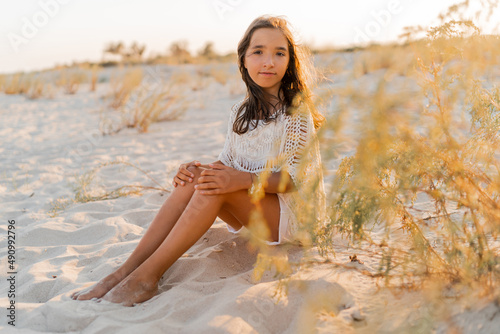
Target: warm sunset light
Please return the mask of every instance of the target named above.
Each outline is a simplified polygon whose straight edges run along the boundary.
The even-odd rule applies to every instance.
[[[0,3],[0,215],[0,302],[0,333],[273,333],[499,333],[500,321],[500,13],[499,0],[386,0],[318,1],[251,0],[123,1],[22,0]]]
[[[164,53],[173,42],[186,41],[190,52],[196,52],[208,42],[213,42],[216,51],[223,54],[235,51],[235,47],[248,23],[255,17],[264,13],[287,16],[301,35],[303,41],[315,47],[343,47],[372,41],[381,42],[396,41],[405,26],[438,24],[437,16],[452,4],[453,0],[436,1],[428,0],[417,1],[405,0],[347,1],[342,2],[317,0],[304,2],[278,0],[274,1],[218,0],[174,1],[135,0],[115,1],[107,0],[101,1],[40,0],[36,1],[14,1],[0,5],[0,21],[2,25],[0,44],[0,73],[44,69],[59,64],[69,64],[73,61],[101,61],[103,50],[108,43],[121,41],[128,45],[135,41],[146,46],[145,56]],[[488,32],[500,21],[498,14],[490,23],[480,22]],[[470,10],[472,16],[475,10]]]

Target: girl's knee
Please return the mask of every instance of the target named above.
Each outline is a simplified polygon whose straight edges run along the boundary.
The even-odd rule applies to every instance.
[[[198,184],[198,180],[201,176],[201,172],[207,168],[202,167],[192,166],[189,167],[187,169],[195,176],[191,179],[193,179],[193,182],[191,183],[193,186],[197,184]]]
[[[205,169],[204,168],[195,166],[190,166],[186,169],[189,171],[194,174],[194,179],[196,179],[201,176],[201,172]]]

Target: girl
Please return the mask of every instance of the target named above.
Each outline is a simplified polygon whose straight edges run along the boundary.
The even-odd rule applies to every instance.
[[[314,108],[306,81],[308,73],[308,59],[303,49],[296,44],[287,23],[283,18],[264,16],[253,21],[245,33],[238,46],[238,59],[240,72],[247,87],[247,96],[244,100],[232,108],[225,145],[218,161],[205,165],[195,161],[181,165],[173,181],[174,190],[161,208],[131,256],[117,270],[88,289],[73,294],[72,299],[83,300],[98,298],[129,306],[148,300],[157,293],[158,283],[164,272],[204,234],[218,217],[228,224],[229,231],[236,233],[249,224],[251,212],[256,208],[251,196],[260,190],[261,195],[258,205],[269,231],[268,243],[275,245],[293,239],[298,232],[298,220],[301,224],[309,220],[320,221],[324,213],[324,194],[318,145],[315,139],[315,128],[319,127],[324,119]]]

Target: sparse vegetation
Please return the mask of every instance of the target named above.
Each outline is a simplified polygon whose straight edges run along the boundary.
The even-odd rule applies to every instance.
[[[112,57],[119,58],[120,63],[124,64],[141,63],[146,47],[145,45],[141,45],[137,42],[133,42],[127,49],[123,42],[118,42],[114,43],[112,42],[107,45],[103,51],[103,59],[106,59],[107,55],[111,55]]]
[[[125,105],[129,99],[134,89],[138,87],[141,83],[143,79],[143,72],[141,68],[137,67],[120,74],[116,74],[112,76],[110,81],[111,91],[111,100],[110,107],[117,109]]]
[[[304,218],[304,230],[299,234],[307,252],[318,252],[332,268],[348,268],[345,264],[335,261],[334,240],[338,235],[349,241],[350,248],[379,260],[379,266],[373,270],[359,269],[361,274],[385,282],[391,289],[416,289],[434,292],[424,294],[433,303],[438,303],[444,291],[453,291],[458,298],[466,294],[500,300],[500,223],[500,89],[496,80],[500,62],[500,37],[481,35],[471,21],[446,19],[452,13],[464,5],[466,0],[444,15],[442,24],[425,30],[425,37],[420,36],[422,29],[409,30],[404,45],[375,45],[362,49],[342,50],[333,58],[325,56],[319,65],[327,78],[316,91],[321,109],[326,109],[327,121],[319,133],[323,156],[329,217],[323,225],[318,226]],[[237,72],[232,72],[227,64],[213,64],[235,59],[234,54],[226,57],[217,54],[210,42],[195,56],[190,54],[185,42],[174,42],[166,55],[143,60],[144,48],[137,43],[128,54],[122,43],[110,44],[105,53],[121,56],[119,63],[150,64],[211,64],[201,68],[180,65],[157,83],[149,83],[143,67],[121,68],[110,79],[111,92],[107,101],[115,118],[101,124],[102,134],[115,134],[129,127],[146,133],[153,123],[177,119],[185,113],[188,103],[180,91],[201,91],[215,82],[228,88],[229,94],[244,94],[245,90]],[[112,199],[139,194],[145,190],[168,191],[141,169],[127,162],[116,161],[102,164],[88,172],[75,177],[73,196],[58,198],[51,203],[50,215],[54,216],[72,204]],[[0,90],[6,94],[23,94],[32,99],[53,96],[55,84],[67,94],[75,94],[82,83],[89,83],[93,92],[99,79],[99,66],[88,68],[60,69],[54,77],[22,73],[0,76]],[[263,241],[269,233],[262,223],[263,216],[258,203],[260,194],[256,193],[254,201],[258,209],[252,214],[251,245],[259,250],[253,279],[260,280],[266,271],[272,270],[281,281],[279,288],[296,270],[319,263],[307,255],[298,262],[289,261],[286,247],[271,250]],[[98,175],[103,169],[117,165],[133,168],[144,174],[153,185],[130,184],[110,187],[100,183]],[[342,87],[329,87],[337,74],[349,81]],[[350,261],[361,263],[354,254]],[[351,145],[349,153],[340,150]]]
[[[88,82],[88,78],[86,74],[82,69],[78,68],[71,68],[69,69],[63,69],[59,71],[57,79],[56,78],[56,83],[58,87],[62,87],[65,94],[75,94],[79,88],[82,83]]]
[[[18,94],[25,94],[28,90],[31,84],[31,77],[21,74],[17,73],[9,76],[6,76],[3,90],[5,94],[11,95]]]
[[[160,122],[169,121],[177,119],[187,111],[187,104],[182,102],[182,97],[181,93],[173,93],[172,86],[166,85],[151,91],[146,89],[140,90],[137,94],[136,98],[131,107],[124,106],[121,110],[124,121],[121,128],[115,132],[125,128],[135,128],[140,132],[147,132],[149,128],[150,124]]]
[[[91,170],[81,175],[75,175],[73,186],[74,197],[67,196],[58,198],[50,203],[51,208],[48,212],[49,216],[54,217],[73,203],[84,203],[105,200],[115,199],[123,197],[142,194],[142,191],[149,190],[154,190],[168,192],[170,191],[163,186],[149,175],[149,173],[132,163],[124,161],[113,161],[100,164]],[[154,185],[129,184],[110,189],[99,182],[98,174],[105,169],[115,166],[129,167],[137,171]]]
[[[74,67],[60,67],[50,70],[28,73],[18,73],[0,76],[0,91],[10,95],[26,95],[29,99],[46,98],[53,98],[58,88],[62,89],[63,93],[68,94],[75,94],[78,90],[81,84],[90,83],[90,90],[95,91],[99,77],[99,67],[96,65],[88,66],[88,64],[84,64]]]
[[[361,252],[379,260],[379,266],[375,271],[359,270],[362,274],[385,281],[387,287],[423,290],[431,305],[443,305],[442,296],[450,291],[457,297],[485,298],[500,301],[500,223],[500,89],[489,74],[498,70],[500,47],[499,36],[482,36],[471,21],[448,19],[438,26],[428,29],[426,39],[409,38],[408,46],[380,46],[365,50],[352,67],[342,68],[346,63],[337,59],[335,72],[351,79],[346,85],[321,94],[323,101],[329,101],[328,121],[319,134],[325,164],[340,156],[335,150],[347,136],[355,140],[355,150],[336,164],[335,173],[327,177],[329,220],[319,227],[304,220],[305,241],[326,258],[324,262],[338,268],[343,265],[330,260],[334,255],[334,237],[341,235],[350,242],[353,251]],[[287,277],[291,267],[297,269],[314,262],[307,256],[299,263],[283,264],[283,252],[276,254],[260,243],[253,241],[261,253],[256,264],[256,275],[271,267],[278,277]],[[254,217],[255,227],[262,218],[257,212]],[[256,227],[255,235],[266,235]]]
[[[183,93],[175,86],[176,82],[164,82],[159,75],[154,74],[154,78],[143,77],[143,70],[139,67],[126,72],[120,77],[114,77],[111,81],[112,92],[111,97],[112,101],[110,106],[118,111],[121,116],[121,121],[118,125],[114,120],[102,119],[100,128],[104,135],[115,134],[126,128],[135,128],[140,132],[147,132],[151,124],[154,123],[178,119],[187,109],[187,103],[183,99]]]

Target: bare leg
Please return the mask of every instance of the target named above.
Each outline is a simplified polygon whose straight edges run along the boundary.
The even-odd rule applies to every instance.
[[[211,226],[221,209],[225,212],[233,214],[237,221],[242,222],[247,226],[250,213],[253,208],[246,191],[240,191],[228,194],[208,196],[195,191],[188,205],[171,232],[156,251],[134,271],[105,295],[103,299],[128,306],[150,299],[156,294],[158,287],[158,282],[165,271],[205,233]],[[264,215],[273,236],[273,240],[276,240],[279,223],[279,201],[276,194],[266,194],[265,198],[261,200]]]
[[[91,287],[87,289],[74,293],[71,297],[78,300],[88,300],[94,298],[100,298],[103,296],[126,277],[147,259],[161,244],[170,232],[189,202],[194,192],[194,188],[195,182],[188,183],[184,186],[177,186],[164,203],[135,249],[128,259],[115,271]],[[203,169],[202,167],[190,167],[189,170],[195,174],[195,181]]]

